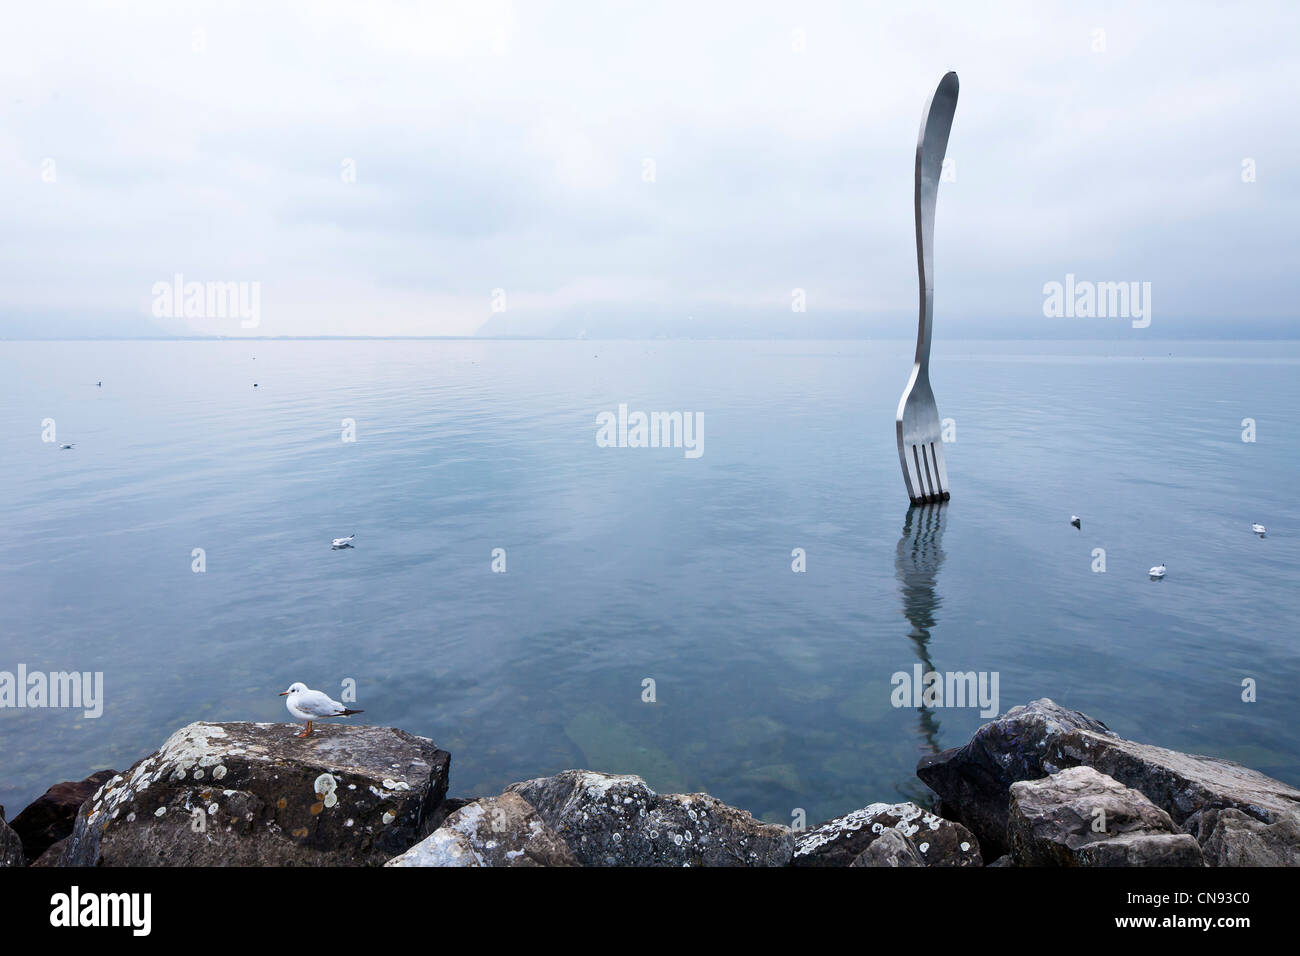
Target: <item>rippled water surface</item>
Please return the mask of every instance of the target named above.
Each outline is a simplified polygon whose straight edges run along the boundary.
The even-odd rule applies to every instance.
[[[893,413],[911,361],[908,342],[227,341],[0,343],[0,455],[5,521],[0,561],[0,669],[103,671],[107,703],[99,720],[68,710],[0,709],[0,801],[14,813],[49,785],[108,765],[122,770],[190,720],[285,720],[280,691],[295,679],[334,693],[353,678],[364,720],[429,736],[452,753],[452,793],[494,794],[507,782],[575,766],[639,773],[660,791],[703,790],[778,822],[804,807],[810,822],[878,800],[922,797],[913,769],[921,753],[962,743],[982,720],[974,709],[892,707],[890,676],[920,661],[938,670],[997,672],[1002,710],[1042,695],[1090,713],[1129,737],[1235,759],[1300,785],[1298,613],[1300,347],[1293,343],[937,343],[933,378],[941,411],[957,429],[946,453],[955,497],[946,507],[909,512],[894,446]],[[597,448],[595,416],[618,407],[703,413],[705,454],[693,461],[674,449]],[[330,538],[356,532],[356,548],[332,552]],[[491,573],[492,549],[506,549],[507,573]],[[1258,681],[1258,702],[1242,703],[1242,679]],[[806,549],[807,573],[792,573],[792,549]],[[206,549],[206,573],[191,571],[193,548]],[[1256,420],[1257,442],[1242,442],[1242,419]],[[58,444],[41,441],[45,418],[55,419]],[[1152,583],[1145,570],[1163,560],[1169,576]],[[356,420],[357,442],[341,441],[345,418]],[[1106,573],[1094,573],[1094,548],[1105,548]],[[654,679],[657,701],[642,702],[644,679]]]

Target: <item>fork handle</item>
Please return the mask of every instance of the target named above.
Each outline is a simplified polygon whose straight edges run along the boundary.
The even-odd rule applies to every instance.
[[[933,237],[938,186],[958,96],[959,84],[956,72],[949,72],[941,80],[926,106],[918,138],[915,171],[915,211],[920,300],[917,346],[915,360],[923,374],[927,375],[932,335],[934,286],[933,273]]]

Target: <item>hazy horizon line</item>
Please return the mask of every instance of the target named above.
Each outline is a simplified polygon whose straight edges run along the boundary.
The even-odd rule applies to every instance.
[[[552,341],[556,342],[605,341],[913,341],[913,336],[832,335],[780,336],[767,335],[755,336],[715,335],[705,336],[589,336],[585,337],[542,335],[265,335],[253,336],[169,335],[99,336],[0,336],[0,342],[115,342],[152,341],[215,342],[324,341]],[[989,334],[965,337],[945,337],[941,342],[983,341],[1115,342],[1126,343],[1148,340],[1194,342],[1283,342],[1300,341],[1299,333],[1290,336],[1267,335],[1210,336],[1202,335],[1152,335],[1115,337],[1099,336],[1074,337],[1057,335]]]

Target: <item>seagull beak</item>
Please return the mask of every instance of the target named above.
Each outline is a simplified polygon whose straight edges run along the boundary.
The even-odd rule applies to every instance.
[[[290,691],[285,691],[280,693],[279,696],[287,696],[289,692]]]

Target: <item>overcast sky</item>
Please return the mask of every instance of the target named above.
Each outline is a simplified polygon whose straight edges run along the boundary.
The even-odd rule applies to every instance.
[[[1152,283],[1152,333],[1295,334],[1298,252],[1300,5],[1292,3],[987,4],[612,2],[327,3],[296,3],[14,4],[0,34],[0,243],[0,336],[133,335],[159,330],[231,335],[710,334],[915,334],[916,266],[911,202],[914,151],[922,107],[943,73],[956,69],[962,86],[949,149],[957,178],[940,186],[936,234],[937,316],[946,333],[1127,332],[1127,321],[1043,317],[1044,284],[1066,278]],[[244,330],[237,319],[155,320],[153,286],[180,273],[187,281],[260,283],[259,326]],[[792,312],[794,289],[806,290],[807,312]],[[1243,182],[1243,161],[1253,160],[1256,182]]]

